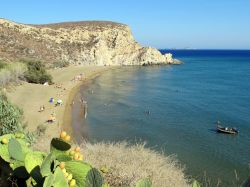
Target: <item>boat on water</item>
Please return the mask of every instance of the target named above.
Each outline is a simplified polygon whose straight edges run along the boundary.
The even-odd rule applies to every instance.
[[[235,128],[225,127],[223,127],[219,125],[217,125],[217,132],[221,133],[232,134],[237,134],[238,132],[239,131]]]

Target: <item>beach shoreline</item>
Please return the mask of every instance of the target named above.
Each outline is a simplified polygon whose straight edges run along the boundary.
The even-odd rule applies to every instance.
[[[68,95],[68,98],[66,102],[64,111],[63,116],[63,120],[62,129],[66,131],[72,135],[74,135],[74,130],[72,124],[72,113],[73,103],[76,96],[80,90],[82,86],[84,86],[91,82],[91,81],[99,76],[103,73],[107,71],[113,70],[115,68],[113,67],[109,67],[111,68],[107,68],[94,72],[87,77],[83,80],[78,83],[78,84],[73,87]],[[69,124],[71,125],[68,125]]]
[[[41,125],[45,126],[46,129],[43,137],[40,137],[37,141],[42,147],[46,148],[50,147],[47,145],[49,141],[44,140],[44,136],[49,140],[57,136],[62,130],[66,130],[71,136],[74,141],[74,132],[71,121],[72,103],[75,96],[81,87],[83,85],[87,83],[98,76],[102,73],[109,70],[116,68],[117,67],[99,66],[78,66],[70,65],[69,67],[54,69],[50,69],[49,72],[52,75],[54,84],[46,86],[39,84],[34,84],[23,82],[19,85],[12,86],[6,90],[6,94],[10,101],[21,109],[23,110],[24,121],[27,125],[27,130],[31,132],[36,132],[37,128]],[[53,112],[56,116],[56,123],[47,123],[48,118]],[[60,106],[55,106],[55,104],[58,99],[61,99],[64,103]],[[38,112],[41,106],[45,106],[45,110],[42,112]],[[82,78],[78,80],[74,80],[78,75],[82,75]],[[49,100],[50,98],[54,98],[54,103],[50,103]]]
[[[10,101],[23,110],[25,121],[27,121],[27,130],[34,132],[39,125],[41,123],[46,125],[46,130],[44,135],[40,136],[32,146],[34,150],[47,152],[50,148],[51,139],[59,136],[60,131],[65,130],[71,135],[71,140],[73,144],[77,144],[77,140],[73,130],[77,131],[74,127],[72,121],[74,118],[74,109],[72,102],[80,102],[77,94],[79,94],[81,89],[85,89],[90,84],[99,76],[108,71],[119,68],[116,66],[109,67],[89,66],[71,66],[60,69],[53,69],[49,71],[53,78],[54,85],[49,85],[31,84],[23,81],[21,85],[15,86],[7,90],[6,94]],[[93,144],[83,141],[78,144],[84,150],[85,160],[93,164],[94,167],[100,168],[104,162],[108,168],[114,168],[115,178],[120,177],[115,171],[121,171],[125,173],[136,173],[136,180],[134,174],[128,177],[134,182],[139,179],[147,176],[149,174],[143,172],[148,170],[153,174],[152,179],[153,183],[165,186],[170,182],[159,176],[159,172],[168,178],[173,179],[173,184],[181,184],[178,186],[188,186],[188,180],[184,174],[183,168],[182,168],[173,161],[172,157],[165,157],[165,156],[145,147],[144,144],[131,145],[126,143],[127,142],[101,143]],[[49,124],[45,122],[46,118],[51,114],[51,110],[56,113],[57,123]],[[55,106],[55,102],[50,104],[49,100],[53,96],[56,102],[58,98],[63,100],[63,106]],[[84,75],[82,80],[72,81],[77,75]],[[41,112],[38,112],[39,106],[45,105],[45,111]],[[124,168],[123,163],[133,163]],[[122,161],[120,153],[124,154]],[[152,160],[147,163],[144,160]],[[143,150],[143,157],[140,155]],[[121,178],[118,180],[127,180],[122,178]],[[56,88],[59,84],[60,88]],[[152,161],[157,160],[157,163]]]

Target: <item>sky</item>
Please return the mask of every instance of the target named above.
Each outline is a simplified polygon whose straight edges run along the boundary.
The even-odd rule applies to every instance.
[[[0,4],[0,17],[22,23],[30,23],[35,24],[71,21],[92,20],[105,20],[123,23],[129,25],[136,40],[144,46],[151,46],[161,49],[166,48],[170,49],[174,48],[181,49],[185,48],[204,49],[250,49],[250,0],[2,0]]]

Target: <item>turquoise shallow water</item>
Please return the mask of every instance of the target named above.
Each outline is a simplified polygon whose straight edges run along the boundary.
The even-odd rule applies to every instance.
[[[81,96],[88,101],[88,116],[84,122],[79,112],[79,104],[73,108],[73,126],[78,137],[83,136],[92,141],[109,141],[126,140],[132,143],[136,141],[147,141],[149,147],[162,151],[167,154],[176,154],[178,159],[186,168],[186,173],[201,180],[205,175],[214,183],[221,179],[223,186],[235,186],[235,169],[240,179],[240,183],[250,175],[248,164],[250,163],[250,51],[172,51],[177,57],[186,63],[178,66],[127,67],[123,67],[118,69],[106,72],[94,80],[87,86],[83,87],[77,97]],[[214,131],[217,119],[221,122],[238,128],[241,132],[236,136],[219,134]]]

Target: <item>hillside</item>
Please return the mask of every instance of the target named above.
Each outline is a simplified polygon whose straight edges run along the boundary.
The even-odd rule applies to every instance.
[[[30,59],[40,60],[47,63],[52,63],[58,61],[67,61],[72,64],[95,65],[140,65],[147,64],[170,63],[175,63],[171,54],[163,55],[155,48],[147,47],[142,47],[139,43],[134,40],[130,29],[127,25],[105,21],[93,21],[71,22],[59,23],[40,25],[19,24],[5,19],[0,19],[0,58],[7,60]]]

